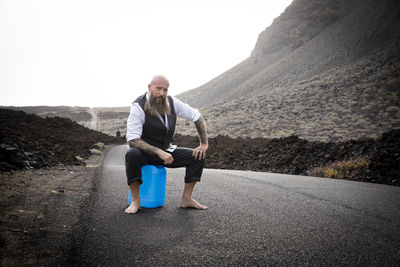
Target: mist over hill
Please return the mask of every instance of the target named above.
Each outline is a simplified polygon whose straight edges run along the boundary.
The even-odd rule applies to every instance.
[[[84,127],[89,127],[89,123],[92,117],[89,111],[90,108],[86,107],[81,107],[73,106],[75,107],[67,106],[4,106],[0,108],[1,108],[19,111],[24,111],[25,113],[38,115],[43,118],[52,118],[57,117],[68,118],[79,123],[80,124],[86,126]]]
[[[331,141],[369,137],[376,138],[386,131],[400,127],[400,106],[399,102],[400,82],[400,4],[394,0],[294,0],[292,4],[267,28],[259,36],[254,49],[247,59],[200,87],[190,90],[176,97],[200,109],[207,122],[207,126],[210,137],[220,134],[234,137],[264,137],[271,138],[294,135],[310,140]],[[179,133],[194,135],[196,131],[181,121],[178,126]]]

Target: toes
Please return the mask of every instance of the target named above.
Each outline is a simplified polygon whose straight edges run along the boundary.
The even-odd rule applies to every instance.
[[[205,210],[209,208],[207,207],[203,205],[202,205],[196,201],[194,200],[193,200],[189,202],[180,203],[180,208],[192,208],[194,209]]]
[[[133,214],[137,213],[140,209],[140,208],[129,206],[129,207],[125,209],[125,212],[129,214]]]

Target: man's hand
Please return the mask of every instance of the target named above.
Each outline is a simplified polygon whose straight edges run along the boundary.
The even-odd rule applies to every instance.
[[[205,155],[208,148],[208,145],[206,144],[202,144],[193,150],[193,154],[194,158],[199,160],[201,159],[205,159]]]
[[[166,165],[171,164],[174,160],[171,154],[168,153],[164,151],[160,150],[157,153],[158,157],[162,160],[163,160],[165,166]]]
[[[172,155],[154,146],[149,145],[149,144],[144,141],[140,139],[134,139],[129,141],[129,146],[131,147],[135,147],[147,153],[152,155],[156,155],[163,161],[165,165],[170,164],[174,161]]]

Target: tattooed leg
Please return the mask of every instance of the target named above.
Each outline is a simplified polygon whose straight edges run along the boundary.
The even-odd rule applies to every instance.
[[[205,125],[204,119],[200,116],[200,118],[195,122],[196,128],[198,132],[200,141],[200,146],[199,146],[193,150],[193,154],[194,158],[199,159],[204,159],[206,152],[208,148],[208,142]],[[190,183],[185,183],[184,189],[180,203],[180,208],[193,208],[203,210],[209,209],[207,207],[199,203],[192,198],[192,193],[195,186],[197,182],[192,182]]]

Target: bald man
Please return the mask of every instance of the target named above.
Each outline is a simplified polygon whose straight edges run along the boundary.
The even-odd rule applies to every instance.
[[[146,165],[162,165],[173,168],[186,167],[186,173],[184,179],[185,184],[180,204],[180,208],[193,208],[206,211],[207,207],[192,199],[192,193],[196,183],[200,181],[204,164],[204,160],[208,146],[208,141],[204,121],[198,110],[193,108],[173,97],[168,95],[169,82],[164,76],[158,75],[153,78],[148,86],[148,92],[136,99],[132,104],[129,117],[127,123],[127,132],[126,137],[130,147],[125,156],[127,182],[132,193],[132,203],[124,212],[133,214],[139,211],[140,205],[139,188],[142,183],[141,172],[141,166]],[[181,117],[194,122],[200,139],[200,144],[196,149],[180,148],[172,144],[176,123],[176,117]]]

